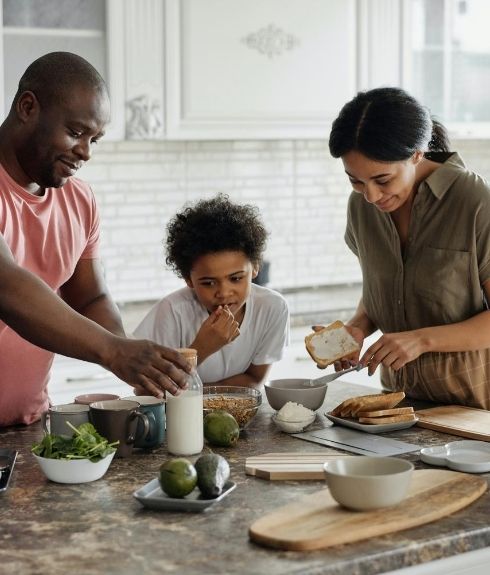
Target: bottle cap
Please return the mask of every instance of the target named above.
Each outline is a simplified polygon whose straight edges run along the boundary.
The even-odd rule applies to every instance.
[[[195,368],[197,367],[197,350],[190,348],[178,348],[177,351],[182,354],[189,363]]]
[[[175,351],[177,351],[182,354],[185,358],[191,365],[194,369],[197,367],[197,350],[190,348],[179,348]]]
[[[177,351],[183,355],[186,359],[193,359],[197,357],[197,351],[196,349],[188,348],[179,348],[175,351]]]

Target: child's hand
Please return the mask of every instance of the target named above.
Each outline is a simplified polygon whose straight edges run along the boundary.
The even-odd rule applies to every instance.
[[[239,325],[230,310],[226,307],[220,306],[204,321],[191,347],[197,349],[198,353],[198,359],[201,361],[238,337],[240,333]]]

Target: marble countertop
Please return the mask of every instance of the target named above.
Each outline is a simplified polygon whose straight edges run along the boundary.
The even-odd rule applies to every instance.
[[[316,574],[377,574],[490,546],[490,496],[488,492],[467,508],[431,524],[357,543],[313,552],[280,551],[255,545],[248,539],[248,528],[256,519],[296,499],[324,488],[323,481],[285,481],[271,482],[245,475],[244,466],[247,457],[270,452],[303,452],[322,453],[326,447],[297,439],[280,432],[270,419],[271,411],[264,396],[264,403],[247,430],[243,432],[237,447],[214,450],[228,459],[237,488],[221,501],[201,514],[154,511],[143,508],[131,494],[157,476],[159,466],[168,457],[165,446],[150,452],[137,451],[128,459],[114,459],[106,475],[96,482],[76,485],[57,484],[47,481],[30,453],[30,446],[42,436],[40,424],[0,429],[0,447],[12,447],[19,452],[9,489],[0,496],[0,561],[2,573],[98,575],[142,575],[158,573],[201,574]],[[458,438],[415,426],[406,430],[389,433],[388,436],[424,446],[441,444]],[[372,389],[336,381],[330,385],[322,413],[349,396],[372,393]],[[404,456],[420,468],[426,467],[414,453]],[[323,427],[331,424],[322,416],[318,416],[316,425]]]

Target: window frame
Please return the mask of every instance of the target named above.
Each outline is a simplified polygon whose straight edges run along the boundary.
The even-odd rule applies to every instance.
[[[401,86],[409,92],[413,92],[413,88],[412,67],[413,63],[412,50],[412,34],[414,23],[413,19],[412,0],[402,0],[402,8],[403,30],[401,46]],[[490,122],[462,122],[448,121],[441,117],[441,119],[449,133],[450,137],[458,139],[490,139]],[[450,62],[452,54],[449,48],[446,52],[446,47],[449,47],[449,35],[447,31],[450,24],[449,10],[445,9],[444,28],[444,65],[448,70],[448,74],[445,75],[444,84],[445,82],[443,97],[446,99],[451,97],[446,91],[449,87],[450,75],[451,71],[450,66]],[[449,6],[452,0],[444,0],[445,6]]]

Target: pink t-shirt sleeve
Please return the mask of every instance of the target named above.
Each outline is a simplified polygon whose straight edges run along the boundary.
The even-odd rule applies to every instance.
[[[100,229],[100,219],[94,196],[91,189],[91,211],[90,218],[91,224],[86,246],[79,259],[94,259],[99,257]]]

